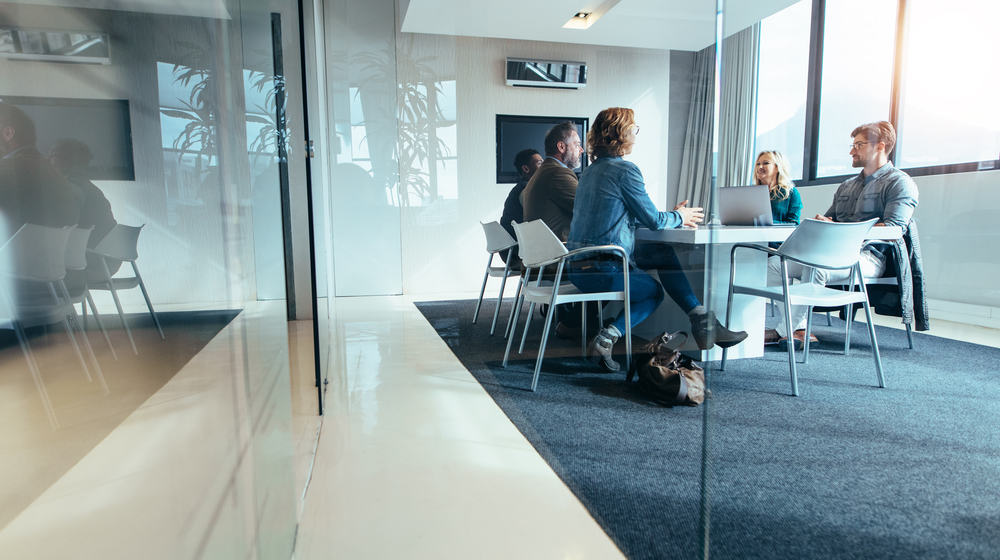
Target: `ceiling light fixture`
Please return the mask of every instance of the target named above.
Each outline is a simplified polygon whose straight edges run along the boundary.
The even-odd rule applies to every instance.
[[[620,0],[606,0],[592,11],[581,10],[575,13],[562,27],[568,29],[588,29],[601,17],[614,6],[620,2]]]

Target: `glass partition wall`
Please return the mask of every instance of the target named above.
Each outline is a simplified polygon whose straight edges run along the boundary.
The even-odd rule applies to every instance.
[[[890,240],[860,254],[876,325],[870,337],[864,307],[792,310],[792,329],[810,329],[809,353],[796,341],[797,390],[791,381],[786,342],[764,345],[751,334],[755,355],[705,365],[712,396],[705,402],[703,558],[991,557],[998,546],[994,506],[997,441],[992,432],[1000,413],[993,404],[998,391],[995,368],[984,364],[996,358],[1000,337],[991,314],[996,307],[995,252],[984,250],[996,236],[987,225],[1000,206],[996,191],[1000,153],[1000,129],[989,83],[996,83],[995,73],[982,70],[996,61],[996,36],[985,29],[996,10],[982,2],[958,2],[945,7],[911,0],[860,3],[809,0],[789,3],[741,31],[743,8],[727,1],[722,12],[720,129],[715,180],[718,187],[765,183],[757,153],[794,182],[802,222],[821,214],[845,223],[873,217],[888,225],[903,220],[894,234],[875,226],[867,236]],[[765,328],[775,328],[784,318],[783,303],[736,294],[732,309],[745,309],[753,299]],[[720,229],[712,246],[728,254],[714,261],[715,289],[726,288],[729,249]],[[826,243],[817,238],[797,249],[818,259],[844,244],[842,236]],[[941,376],[958,352],[966,373],[942,386]],[[798,276],[790,263],[791,288],[822,281],[823,276]],[[755,119],[737,122],[744,105],[726,92],[742,92]],[[760,34],[757,45],[741,44],[738,55],[726,56],[748,31]],[[783,190],[771,188],[772,208],[789,210]],[[770,266],[766,284],[780,284],[780,267]],[[725,141],[726,133],[745,137],[749,148]],[[741,67],[756,55],[755,68],[741,81]],[[736,179],[725,174],[728,164],[750,174]],[[749,269],[736,257],[737,279]],[[892,124],[866,128],[857,126],[880,121]]]
[[[271,14],[267,2],[153,3],[118,10],[92,9],[93,3],[0,3],[0,213],[3,223],[0,341],[2,481],[0,485],[0,557],[129,556],[191,557],[254,556],[276,558],[290,555],[296,520],[292,485],[288,369],[279,162],[282,120],[278,111]]]

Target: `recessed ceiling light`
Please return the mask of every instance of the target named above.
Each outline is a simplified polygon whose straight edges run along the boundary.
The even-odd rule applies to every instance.
[[[611,8],[620,2],[620,0],[605,0],[602,4],[592,11],[578,11],[561,27],[569,29],[587,29],[590,27]]]

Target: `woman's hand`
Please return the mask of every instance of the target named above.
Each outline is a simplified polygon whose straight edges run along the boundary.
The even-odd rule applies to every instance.
[[[684,200],[675,206],[674,211],[678,212],[681,216],[683,221],[682,226],[691,227],[697,227],[697,224],[702,223],[704,218],[703,208],[699,207],[687,207],[688,200]]]

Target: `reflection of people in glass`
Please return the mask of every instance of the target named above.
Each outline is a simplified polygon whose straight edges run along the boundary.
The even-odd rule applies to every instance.
[[[75,139],[61,139],[56,142],[50,152],[49,159],[53,166],[71,183],[77,188],[82,196],[82,203],[78,225],[81,228],[93,227],[88,243],[88,248],[94,248],[117,223],[115,219],[109,202],[102,191],[90,180],[89,168],[92,157],[91,151],[85,143]],[[87,276],[94,281],[104,281],[104,274],[98,257],[88,254]],[[120,261],[108,261],[110,273],[114,274],[120,266]]]
[[[0,101],[0,222],[0,234],[4,240],[9,238],[23,225],[28,223],[51,227],[76,226],[80,216],[81,197],[76,188],[62,177],[36,148],[36,135],[34,123],[23,111],[12,105]],[[40,310],[51,304],[51,294],[47,285],[27,280],[20,280],[5,287],[22,320],[27,312],[37,317]],[[18,271],[7,271],[16,276]]]
[[[518,152],[515,157],[513,162],[520,175],[520,180],[510,191],[504,204],[500,225],[514,238],[515,234],[511,223],[515,221],[519,223],[524,221],[524,212],[520,196],[531,177],[542,163],[543,159],[537,150],[531,149],[526,149]],[[516,245],[509,252],[514,258],[513,265],[518,263],[518,254]],[[507,263],[508,251],[502,251],[499,256]]]
[[[77,189],[62,177],[36,148],[36,135],[34,123],[21,109],[0,101],[0,210],[6,222],[6,239],[25,223],[54,227],[76,225],[80,216],[81,197]]]
[[[621,158],[632,152],[639,129],[630,108],[609,108],[598,114],[588,135],[588,150],[593,163],[584,170],[577,191],[568,245],[569,249],[610,244],[622,246],[630,256],[629,281],[632,326],[639,324],[655,310],[663,299],[663,292],[653,278],[636,266],[634,258],[634,229],[639,226],[657,230],[697,225],[703,218],[703,209],[686,207],[686,201],[676,206],[672,212],[659,212],[645,190],[641,172],[636,165]],[[700,347],[708,348],[716,344],[725,347],[733,346],[747,337],[746,333],[729,331],[698,300],[680,266],[675,253],[669,246],[660,244],[647,258],[659,271],[660,280],[667,292],[689,316],[692,333]],[[569,274],[571,281],[584,292],[618,291],[623,289],[620,261],[613,258],[573,262]],[[612,358],[612,348],[625,330],[623,311],[602,329],[591,343],[591,351],[595,360],[608,371],[617,371],[620,367]]]

